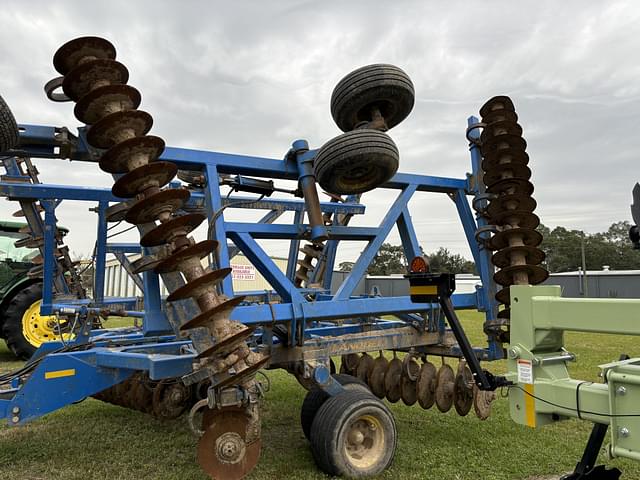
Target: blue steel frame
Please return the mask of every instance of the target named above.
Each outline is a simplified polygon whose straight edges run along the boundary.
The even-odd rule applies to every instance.
[[[324,249],[327,266],[322,288],[306,290],[295,287],[294,279],[300,242],[317,234],[303,221],[306,207],[302,200],[223,198],[217,181],[210,181],[202,193],[193,192],[187,208],[205,208],[209,218],[216,218],[214,234],[220,245],[215,261],[220,266],[228,266],[233,255],[242,252],[273,287],[281,302],[272,304],[258,302],[237,307],[230,317],[243,323],[263,326],[262,341],[273,348],[284,349],[313,340],[314,348],[333,345],[345,335],[375,331],[389,332],[386,343],[375,344],[370,350],[392,348],[400,334],[393,333],[395,329],[411,326],[422,332],[432,332],[442,338],[445,332],[444,317],[432,315],[438,305],[412,303],[408,297],[380,297],[354,296],[355,289],[393,227],[398,228],[406,258],[410,259],[421,253],[407,204],[416,192],[435,192],[447,194],[454,202],[483,284],[473,294],[454,294],[452,300],[455,308],[477,309],[486,313],[487,320],[495,319],[497,308],[490,255],[474,238],[478,227],[466,197],[479,194],[480,155],[476,146],[470,146],[472,173],[465,179],[399,173],[380,188],[398,190],[398,195],[378,227],[351,227],[335,223],[326,227],[329,237]],[[127,263],[126,254],[141,252],[138,244],[111,244],[107,242],[106,210],[110,203],[121,202],[108,189],[1,181],[0,195],[16,199],[38,198],[45,207],[45,254],[42,314],[74,312],[82,316],[106,308],[121,308],[143,318],[142,330],[101,330],[76,338],[75,346],[87,341],[89,348],[74,350],[55,341],[42,346],[33,358],[40,358],[26,384],[15,382],[13,390],[0,390],[0,414],[16,425],[37,417],[120,382],[138,370],[147,370],[153,380],[188,374],[194,354],[190,342],[177,339],[172,333],[174,306],[167,306],[160,297],[159,276],[146,271],[141,278],[132,273],[144,292],[144,312],[131,312],[136,299],[104,297],[104,273],[107,252]],[[63,199],[97,202],[98,225],[97,229],[95,291],[94,299],[78,301],[62,300],[53,293],[55,209]],[[208,179],[217,179],[220,173],[299,181],[304,174],[299,167],[315,157],[317,150],[301,151],[282,160],[167,147],[160,159],[176,163],[180,169],[202,171]],[[21,124],[21,155],[39,158],[60,158],[57,128]],[[366,246],[347,277],[332,296],[329,291],[336,251],[341,240],[366,241]],[[259,244],[258,239],[277,239],[290,241],[288,265],[283,273]],[[259,223],[233,222],[216,213],[224,207],[268,210]],[[346,203],[321,202],[321,211],[335,214],[358,215],[366,211],[356,197],[349,197]],[[502,359],[503,345],[489,335],[487,347],[475,349],[482,360]],[[92,160],[81,129],[71,156],[75,160]],[[289,333],[288,344],[284,345],[271,335],[270,327],[277,322],[287,324]],[[418,346],[421,352],[460,356],[457,348]],[[294,222],[290,224],[273,224],[284,211],[294,211]],[[231,278],[227,277],[220,287],[224,294],[234,296]],[[52,398],[50,386],[65,392]],[[352,319],[344,324],[331,323],[337,319]],[[397,320],[382,320],[385,315],[395,316]],[[310,292],[315,293],[315,302],[307,299]],[[469,124],[477,123],[477,119],[470,117]]]

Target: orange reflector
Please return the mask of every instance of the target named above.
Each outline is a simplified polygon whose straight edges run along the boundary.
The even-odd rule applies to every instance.
[[[416,256],[411,260],[410,267],[410,273],[425,273],[429,271],[429,266],[428,262],[426,258],[422,256]]]

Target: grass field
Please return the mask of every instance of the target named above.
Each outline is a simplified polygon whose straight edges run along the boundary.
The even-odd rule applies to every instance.
[[[204,480],[208,478],[198,468],[195,452],[196,440],[189,431],[184,418],[168,422],[160,422],[147,415],[90,399],[79,404],[70,406],[20,428],[0,427],[0,477],[4,480],[111,479],[126,480],[159,479]],[[390,405],[398,425],[399,445],[393,466],[380,478],[399,479],[485,480],[518,480],[563,473],[571,470],[581,455],[591,424],[573,420],[536,430],[516,425],[509,419],[507,399],[500,398],[495,402],[493,415],[483,423],[471,414],[465,418],[458,417],[454,410],[444,415],[434,408],[426,412],[418,406]],[[326,477],[317,470],[299,424],[299,408],[305,393],[295,379],[280,371],[269,371],[273,389],[267,394],[264,411],[262,458],[250,479],[318,479]],[[639,355],[637,342],[632,337],[568,334],[567,341],[568,348],[579,356],[572,369],[574,377],[597,381],[597,365],[618,358],[621,352]],[[478,314],[462,313],[469,333],[477,344],[482,340]],[[622,468],[627,479],[640,478],[640,464],[624,461],[611,463]],[[6,371],[20,366],[1,344],[0,349],[0,369]],[[504,365],[499,362],[490,365],[494,371],[504,371]]]

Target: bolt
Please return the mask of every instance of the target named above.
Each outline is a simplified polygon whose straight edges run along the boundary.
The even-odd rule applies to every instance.
[[[619,429],[619,435],[622,437],[629,437],[630,433],[629,429],[627,427],[623,427]]]
[[[617,386],[616,393],[619,395],[625,395],[626,393],[626,388],[623,386],[619,386],[618,388]]]
[[[15,414],[21,413],[20,412],[20,408],[18,406],[14,406],[12,409],[12,413]]]
[[[12,422],[14,423],[18,423],[20,419],[19,416],[13,416],[12,418]]]
[[[519,357],[518,350],[515,348],[510,348],[508,351],[509,358],[514,359],[518,358]]]

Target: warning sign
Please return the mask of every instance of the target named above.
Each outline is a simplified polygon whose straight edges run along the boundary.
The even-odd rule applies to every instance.
[[[531,360],[517,359],[517,369],[518,383],[533,384],[533,368]]]
[[[256,277],[256,268],[252,265],[247,265],[231,264],[232,272],[232,280],[242,280],[255,281]]]

